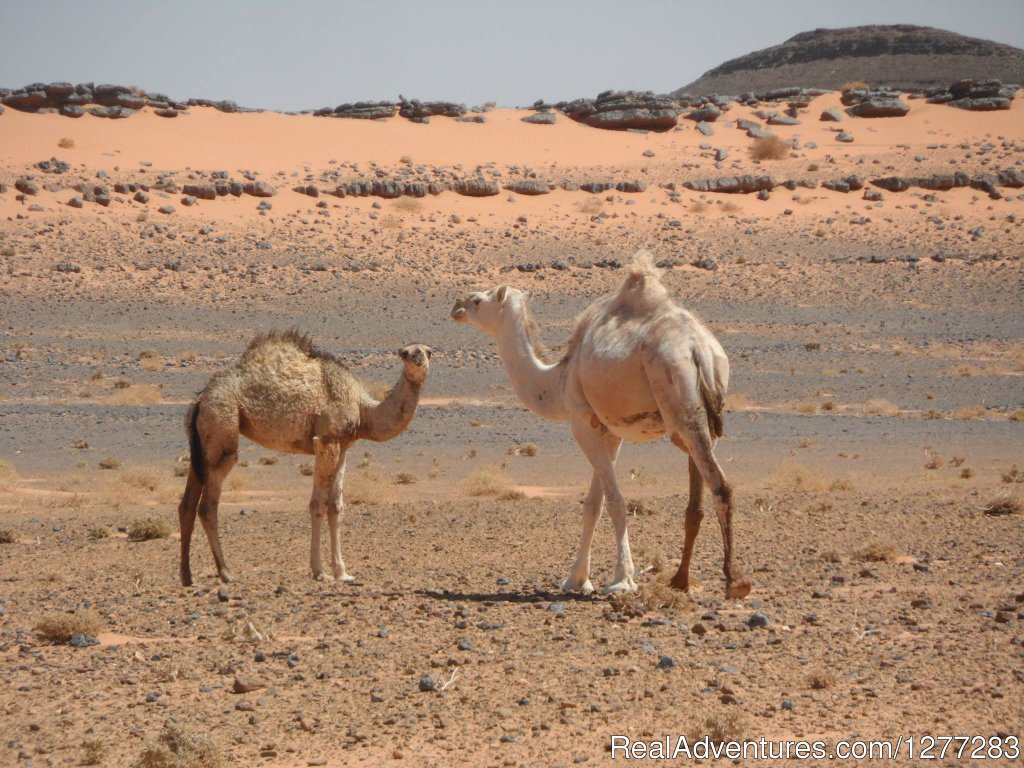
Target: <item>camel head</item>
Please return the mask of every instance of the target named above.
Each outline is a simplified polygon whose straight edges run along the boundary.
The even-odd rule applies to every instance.
[[[497,336],[506,322],[516,317],[516,313],[508,310],[524,307],[528,294],[508,286],[499,286],[484,292],[477,292],[456,301],[451,313],[452,320],[462,323],[467,322],[493,338]]]
[[[399,349],[399,355],[404,363],[404,375],[413,383],[421,383],[427,378],[429,371],[429,361],[432,355],[432,350],[427,346],[420,344],[412,344]]]

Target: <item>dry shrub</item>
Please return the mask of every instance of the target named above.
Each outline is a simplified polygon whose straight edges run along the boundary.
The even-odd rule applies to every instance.
[[[167,725],[156,741],[147,744],[131,768],[223,768],[226,763],[214,741],[176,725]]]
[[[279,463],[279,457],[272,455],[264,455],[259,458],[258,461],[259,464],[265,466],[271,466],[275,465]]]
[[[403,225],[402,220],[397,217],[389,215],[380,220],[379,225],[382,229],[401,229]]]
[[[945,463],[941,455],[937,453],[932,453],[924,465],[925,469],[934,470],[944,467]]]
[[[991,501],[984,510],[985,514],[992,516],[1020,515],[1024,509],[1024,505],[1019,498],[1012,496],[1005,496]]]
[[[525,443],[527,444],[509,446],[508,450],[508,454],[518,456],[535,457],[539,451],[537,446],[532,443]]]
[[[75,147],[75,142],[72,138],[66,137],[62,137],[58,142],[58,146],[64,149],[70,149]]]
[[[314,468],[312,462],[305,462],[299,465],[299,471],[301,475],[306,477],[314,475]]]
[[[791,148],[789,144],[773,134],[770,134],[756,139],[752,143],[749,149],[750,156],[754,159],[759,160],[778,160],[788,158]]]
[[[128,530],[128,540],[138,542],[166,538],[171,534],[171,526],[165,519],[150,516],[134,520]]]
[[[853,90],[867,90],[870,86],[865,81],[859,80],[852,80],[844,83],[839,87],[839,91],[843,93]]]
[[[840,564],[844,562],[844,559],[840,553],[833,549],[831,549],[821,553],[821,559],[826,562],[834,564]]]
[[[18,542],[20,538],[20,534],[15,529],[9,528],[0,528],[0,544],[14,544]]]
[[[130,406],[156,404],[162,402],[162,396],[158,387],[150,384],[132,384],[122,387],[119,381],[115,386],[118,390],[104,398],[103,402],[109,405]]]
[[[739,393],[728,394],[725,399],[725,406],[726,410],[734,412],[740,412],[749,410],[755,405],[746,394]]]
[[[0,488],[9,488],[14,486],[18,481],[18,475],[13,465],[9,462],[5,460],[0,460]]]
[[[507,475],[502,467],[495,465],[485,465],[472,472],[463,482],[463,491],[470,496],[501,496],[514,492],[514,484],[511,478]]]
[[[817,163],[813,162],[808,165],[807,170],[809,172],[815,172],[819,170],[819,166]]]
[[[822,402],[821,407],[822,411],[831,412],[835,410],[837,406],[834,400],[826,400]]]
[[[868,400],[864,405],[864,410],[867,415],[885,415],[890,416],[899,414],[899,408],[893,402],[880,398]]]
[[[955,409],[951,414],[954,419],[965,420],[971,420],[984,419],[987,414],[987,409],[983,406],[965,406]]]
[[[1004,483],[1024,483],[1024,473],[1014,464],[1009,471],[1001,473],[1001,478]]]
[[[708,210],[708,205],[706,202],[699,200],[694,200],[690,205],[688,209],[690,213],[699,215],[704,213]]]
[[[836,677],[834,671],[827,669],[819,669],[811,672],[808,677],[808,686],[815,690],[823,690],[834,686],[836,682]]]
[[[1024,409],[1019,409],[1010,413],[1008,417],[1010,421],[1017,422],[1024,422]]]
[[[397,475],[396,474],[395,483],[401,485],[409,485],[414,484],[418,481],[414,474],[407,472],[402,472]]]
[[[603,200],[597,196],[593,196],[577,204],[577,209],[580,213],[592,215],[600,214],[603,210],[604,204]]]
[[[735,214],[741,211],[742,209],[740,205],[733,201],[730,200],[720,203],[720,211],[726,214]]]
[[[246,490],[249,486],[248,478],[243,473],[234,472],[227,478],[226,483],[227,489],[232,492],[240,492]],[[239,462],[239,466],[248,466],[248,463],[243,462]]]
[[[743,712],[736,707],[725,710],[708,712],[699,717],[691,726],[688,733],[690,743],[702,740],[706,737],[710,743],[741,742],[747,738],[748,725]]]
[[[406,165],[413,165],[413,158],[407,154],[400,157],[399,160],[400,163]]]
[[[378,476],[370,472],[348,475],[346,478],[343,492],[345,501],[353,505],[382,503],[387,499],[383,483]]]
[[[666,580],[653,579],[639,584],[636,592],[622,592],[614,594],[610,599],[611,607],[617,612],[633,616],[639,616],[648,611],[673,608],[679,605],[687,599],[686,594],[671,587]]]
[[[99,739],[92,739],[82,742],[83,755],[81,764],[87,766],[102,765],[106,765],[109,752],[109,749],[105,742]]]
[[[111,533],[110,529],[102,525],[95,525],[88,532],[87,537],[91,540],[101,540],[110,537]]]
[[[120,461],[114,457],[106,457],[98,462],[99,468],[109,470],[118,469],[121,465]]]
[[[959,475],[961,479],[970,479],[975,476],[975,472],[971,467],[966,467],[961,470],[960,475]]]
[[[393,209],[404,214],[417,214],[422,212],[423,208],[423,204],[421,200],[417,198],[407,196],[403,196],[395,200],[392,206]]]
[[[633,551],[633,557],[634,561],[642,571],[649,568],[652,573],[662,573],[668,568],[668,562],[666,556],[659,548],[650,553],[645,547],[639,546]],[[632,506],[634,502],[630,502],[626,509]]]
[[[103,624],[101,618],[94,610],[82,610],[81,611],[53,614],[42,617],[34,626],[34,630],[45,640],[54,643],[67,643],[75,634],[90,635],[95,636],[100,630]]]
[[[121,479],[122,483],[131,488],[139,488],[151,492],[157,491],[162,485],[162,480],[159,475],[151,471],[140,469],[133,469],[122,472]]]
[[[820,407],[819,402],[807,400],[797,404],[796,409],[797,412],[802,414],[809,415],[816,414]]]
[[[887,542],[879,540],[874,540],[866,544],[854,552],[854,557],[860,561],[871,562],[889,562],[893,560],[898,556],[898,552],[895,546]]]
[[[954,467],[958,467],[962,466],[965,462],[965,456],[956,455],[949,460],[949,466]]]

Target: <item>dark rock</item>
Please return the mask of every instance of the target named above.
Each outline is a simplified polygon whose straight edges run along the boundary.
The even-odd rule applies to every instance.
[[[669,655],[662,655],[656,665],[656,669],[667,670],[672,669],[676,667],[676,663],[673,657]]]
[[[75,93],[75,88],[71,83],[65,82],[56,82],[46,85],[44,89],[48,99],[52,101],[60,100],[72,95]]]
[[[166,108],[159,108],[154,110],[154,114],[161,117],[166,118],[176,118],[179,114],[178,110]]]
[[[181,198],[181,204],[187,207],[190,207],[196,204],[197,200],[195,196],[190,195],[186,195]]]
[[[1010,109],[1010,99],[1004,98],[993,97],[989,98],[969,98],[953,100],[948,102],[949,105],[957,108],[974,111],[985,111],[1006,110]]]
[[[248,693],[266,688],[266,682],[260,678],[244,676],[239,675],[234,678],[233,687],[233,692],[237,694],[243,694]]]
[[[240,182],[235,181],[231,181],[228,186],[229,192],[232,196],[241,196],[245,190],[245,186]]]
[[[760,628],[766,628],[772,625],[769,617],[761,611],[757,611],[748,618],[746,623],[751,629]]]
[[[853,116],[865,118],[876,118],[901,117],[907,114],[910,109],[909,105],[899,99],[891,98],[869,98],[849,108],[846,112]]]
[[[79,209],[83,208],[84,204],[83,198],[79,194],[70,199],[67,203],[68,206]]]
[[[40,188],[36,182],[29,179],[20,178],[15,181],[15,189],[27,195],[38,195]]]
[[[695,127],[697,131],[706,136],[710,136],[714,135],[714,127],[710,123],[704,122],[698,122]]]
[[[838,107],[832,107],[825,110],[823,110],[820,116],[820,121],[841,122],[844,118],[842,112]]]
[[[136,112],[133,110],[118,106],[109,106],[105,107],[95,107],[88,109],[88,112],[94,116],[103,118],[114,119],[121,119],[129,117]]]
[[[612,130],[640,129],[658,131],[669,130],[677,125],[680,105],[668,96],[655,96],[652,92],[616,91],[604,91],[595,100],[579,99],[560,106],[562,112],[572,119],[594,127]]]
[[[143,203],[148,203],[150,198],[146,192],[140,190],[135,193],[133,198],[136,202]]]
[[[836,135],[836,140],[840,142],[847,143],[852,143],[854,140],[853,136],[848,133],[844,131]]]
[[[452,188],[457,194],[473,197],[481,197],[498,195],[500,191],[498,185],[493,181],[479,177],[459,180],[453,183]]]
[[[182,189],[182,193],[187,196],[192,196],[199,199],[208,200],[214,200],[217,196],[217,191],[215,185],[207,183],[208,184],[185,184]]]
[[[881,193],[877,190],[869,189],[864,189],[863,199],[865,200],[875,202],[882,201],[883,197]]]
[[[408,100],[400,95],[398,115],[407,118],[426,118],[437,116],[457,118],[465,114],[467,110],[465,105],[451,102],[438,101],[430,102],[422,102],[416,99]]]
[[[60,106],[60,114],[72,118],[79,118],[85,115],[85,110],[81,105],[65,103]]]
[[[523,122],[531,124],[544,125],[553,125],[556,121],[556,116],[554,113],[546,112],[539,112],[520,118]]]
[[[699,181],[684,181],[683,186],[689,189],[700,192],[731,193],[746,193],[757,192],[763,189],[772,190],[775,186],[775,180],[770,176],[762,176],[745,175],[737,177],[722,177]]]
[[[265,198],[276,195],[276,190],[272,185],[265,181],[260,180],[246,183],[243,188],[245,193],[256,197]]]
[[[420,678],[418,685],[420,692],[435,692],[439,690],[440,685],[431,675],[425,675]]]
[[[314,184],[310,184],[306,185],[300,185],[293,188],[294,192],[316,198],[319,196],[319,190]]]
[[[70,170],[71,166],[66,162],[53,157],[49,160],[38,161],[34,166],[45,173],[62,174]]]
[[[700,108],[692,111],[686,115],[686,119],[692,120],[698,122],[715,122],[722,114],[722,110],[713,104],[707,104]]]
[[[916,179],[917,185],[924,189],[945,191],[957,187],[965,187],[970,185],[970,178],[964,172],[957,172],[952,174],[937,174],[930,177],[924,177]]]
[[[704,256],[706,257],[701,257],[691,262],[692,266],[709,271],[717,271],[719,268],[717,263],[712,258]]]
[[[158,212],[167,215],[173,214],[175,212],[175,208],[170,205],[163,205],[158,208]]]
[[[551,186],[549,182],[539,179],[521,179],[505,186],[505,189],[509,190],[517,194],[532,196],[548,194],[551,190]]]
[[[634,181],[623,181],[616,184],[615,189],[620,192],[625,193],[640,193],[645,191],[647,187],[647,182],[640,180]]]
[[[361,119],[385,119],[395,116],[398,112],[398,106],[391,102],[379,101],[381,102],[361,102],[341,104],[323,115],[342,118]],[[316,115],[321,115],[321,111],[317,111]]]
[[[800,125],[800,121],[796,118],[785,115],[773,115],[767,119],[768,125],[776,125],[791,126]]]
[[[100,644],[100,641],[95,637],[89,635],[79,634],[74,634],[69,640],[68,645],[76,648],[80,648],[94,646]]]
[[[884,190],[892,192],[901,192],[910,188],[914,183],[915,179],[895,176],[871,179],[872,185]]]
[[[457,122],[471,123],[482,124],[486,123],[486,119],[484,115],[473,115],[465,116],[460,116],[455,118]]]
[[[615,182],[609,181],[594,181],[590,182],[586,182],[579,185],[580,190],[594,194],[598,194],[613,189],[615,186]]]

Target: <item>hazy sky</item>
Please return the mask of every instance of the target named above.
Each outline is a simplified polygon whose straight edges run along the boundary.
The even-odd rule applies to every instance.
[[[171,0],[0,0],[0,86],[19,87],[37,81],[105,82],[138,86],[177,97],[231,98],[243,105],[286,110],[309,109],[362,99],[395,99],[400,92],[410,98],[455,100],[472,105],[495,99],[501,105],[527,105],[540,98],[551,101],[593,95],[607,88],[672,91],[726,60],[782,41],[799,32],[815,28],[887,23],[925,24],[1024,48],[1024,0],[856,0],[847,3],[828,0],[704,0],[700,2],[656,0],[526,0],[436,0],[367,2],[315,0]]]

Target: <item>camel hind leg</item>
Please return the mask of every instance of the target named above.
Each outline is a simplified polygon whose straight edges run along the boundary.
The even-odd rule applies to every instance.
[[[204,486],[202,482],[197,478],[195,472],[190,467],[185,490],[178,508],[180,537],[180,560],[179,573],[182,586],[191,586],[193,582],[190,564],[190,547],[197,512]]]
[[[695,463],[692,458],[688,458],[689,484],[689,499],[685,514],[685,537],[681,560],[679,568],[671,580],[670,585],[675,588],[684,591],[689,591],[689,569],[695,541],[699,532],[704,513],[702,507],[703,479]],[[679,448],[685,451],[685,445],[674,436],[673,441]]]
[[[723,539],[723,570],[726,582],[726,597],[740,599],[750,593],[751,585],[741,574],[734,562],[732,515],[732,491],[713,452],[715,440],[711,433],[707,415],[700,390],[700,370],[690,357],[681,359],[663,354],[659,347],[645,352],[644,362],[650,385],[669,435],[674,443],[688,453],[703,482],[707,484],[713,496]],[[693,541],[699,529],[700,511],[699,500],[695,508],[693,496],[694,483],[691,476],[691,500],[687,510],[686,539],[683,564],[688,567],[687,548],[692,556]]]
[[[202,400],[197,418],[195,428],[201,444],[205,477],[198,509],[199,518],[208,539],[219,577],[225,583],[232,582],[232,576],[227,567],[220,542],[218,524],[218,509],[223,482],[238,460],[239,427],[237,406],[222,401]]]

